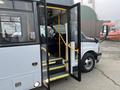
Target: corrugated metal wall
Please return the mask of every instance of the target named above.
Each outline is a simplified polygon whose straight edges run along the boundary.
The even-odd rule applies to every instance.
[[[87,36],[94,37],[99,37],[101,26],[101,24],[102,26],[101,21],[99,21],[96,14],[93,9],[92,9],[89,7],[85,6],[81,6],[81,28],[82,32],[86,34]]]

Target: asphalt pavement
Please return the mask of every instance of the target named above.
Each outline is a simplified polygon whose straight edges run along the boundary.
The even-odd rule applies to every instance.
[[[106,41],[102,43],[101,42],[102,57],[100,62],[98,63],[93,71],[88,73],[83,73],[82,76],[82,80],[83,81],[79,82],[70,77],[66,79],[61,80],[53,82],[52,84],[51,82],[51,90],[120,90],[120,42]],[[38,90],[42,90],[44,89],[40,89]]]

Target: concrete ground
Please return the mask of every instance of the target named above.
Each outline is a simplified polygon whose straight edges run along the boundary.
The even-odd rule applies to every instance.
[[[120,42],[116,42],[106,41],[101,44],[102,53],[103,53],[101,60],[96,66],[96,67],[92,72],[88,73],[83,73],[82,76],[82,80],[81,82],[77,82],[77,81],[69,77],[67,80],[65,79],[53,82],[51,85],[51,90],[120,90]],[[44,89],[39,89],[42,90]]]

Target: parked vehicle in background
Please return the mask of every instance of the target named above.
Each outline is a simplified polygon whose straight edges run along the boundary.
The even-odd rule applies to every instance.
[[[116,27],[116,23],[112,22],[105,22],[104,24],[103,22],[103,27],[100,33],[100,37],[101,39],[114,40],[120,40],[120,29]]]

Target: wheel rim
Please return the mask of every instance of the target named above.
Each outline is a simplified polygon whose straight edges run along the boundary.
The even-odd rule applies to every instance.
[[[93,67],[93,63],[94,63],[92,58],[87,58],[85,61],[85,65],[84,65],[87,70],[89,70]]]

